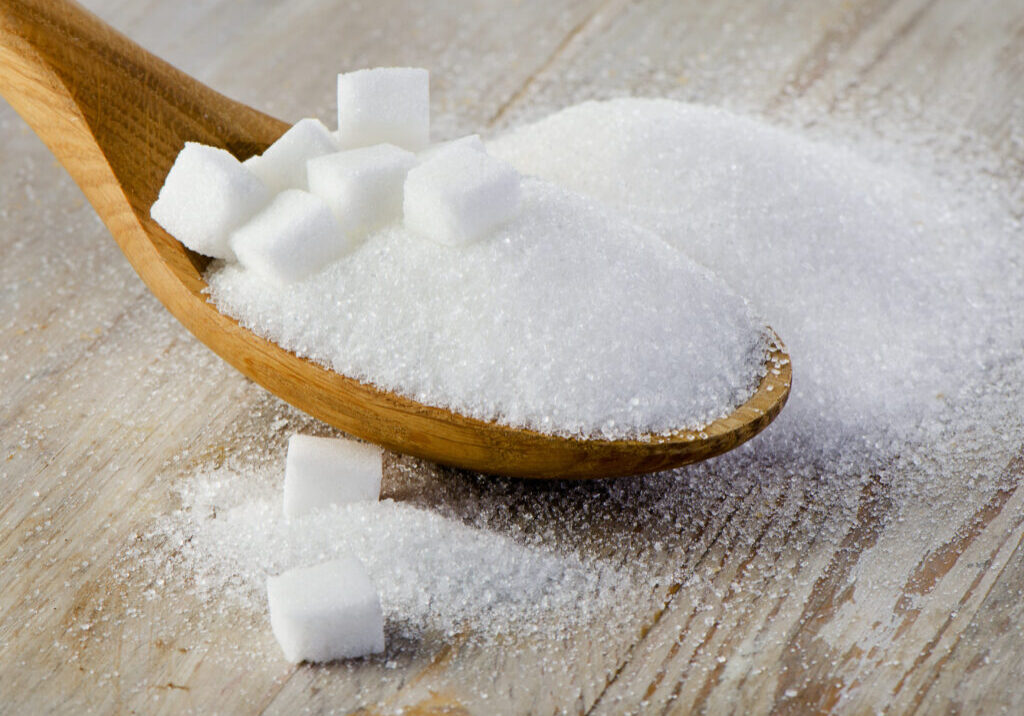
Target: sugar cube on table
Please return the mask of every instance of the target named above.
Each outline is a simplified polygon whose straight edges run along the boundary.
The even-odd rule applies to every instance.
[[[348,557],[307,567],[293,569],[267,580],[268,603],[272,630],[288,661],[295,663],[302,661],[321,662],[344,658],[352,658],[384,651],[383,615],[378,594],[364,566],[357,558]]]
[[[418,151],[429,143],[429,74],[426,69],[393,67],[360,70],[338,75],[338,139],[342,148],[353,148],[383,143],[391,143],[412,151]]]
[[[382,475],[382,450],[377,446],[345,439],[328,438],[294,434],[290,438],[287,452],[284,491],[284,511],[286,516],[295,517],[331,504],[341,504],[359,501],[375,501],[379,499]]]
[[[317,119],[307,118],[301,120],[294,125],[260,155],[252,157],[244,162],[245,166],[257,176],[276,193],[288,188],[307,189],[306,162],[312,158],[337,151],[338,148],[333,134]]]
[[[467,147],[486,154],[485,145],[478,134],[471,134],[456,139],[432,144],[419,152],[417,156],[421,162],[426,161],[434,157],[441,152],[454,147]]]
[[[307,167],[310,191],[324,199],[344,229],[354,235],[362,234],[401,216],[403,188],[406,174],[416,164],[416,155],[391,144],[381,144],[322,156],[309,160]]]
[[[231,246],[239,261],[244,267],[280,285],[284,285],[301,280],[317,272],[349,250],[351,243],[326,204],[318,197],[302,190],[288,189],[277,195],[266,208],[233,233],[230,239]]]
[[[515,216],[518,211],[520,198],[520,179],[518,173],[507,164],[467,145],[448,147],[409,172],[405,182],[403,207],[405,227],[429,239],[448,245],[460,245],[479,239]]]
[[[264,183],[226,150],[187,141],[170,170],[150,212],[151,217],[169,233],[193,251],[211,257],[230,260],[235,258],[229,243],[230,233],[254,215],[270,201],[271,193]]]

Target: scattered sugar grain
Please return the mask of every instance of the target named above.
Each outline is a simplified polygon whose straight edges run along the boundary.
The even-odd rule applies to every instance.
[[[163,543],[176,549],[174,570],[187,569],[196,596],[203,601],[212,598],[258,613],[266,607],[266,576],[347,556],[359,557],[379,593],[387,631],[411,637],[427,632],[450,635],[464,630],[485,640],[504,633],[524,632],[546,619],[561,627],[584,623],[621,598],[633,581],[611,563],[540,545],[527,545],[500,531],[477,528],[432,510],[390,500],[354,503],[327,508],[288,520],[280,511],[280,477],[265,465],[241,469],[224,468],[196,474],[181,485],[183,510],[164,518],[157,529]]]
[[[379,499],[382,474],[382,450],[378,446],[347,439],[295,434],[288,441],[284,481],[284,514],[288,517],[297,517],[308,512],[329,506],[361,501],[375,501]]]

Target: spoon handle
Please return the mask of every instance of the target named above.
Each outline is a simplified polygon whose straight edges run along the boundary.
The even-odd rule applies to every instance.
[[[124,209],[124,198],[137,218],[148,220],[148,213],[171,164],[186,140],[224,147],[242,159],[260,151],[280,134],[284,126],[277,120],[223,96],[151,54],[77,4],[63,0],[0,0],[0,93],[42,139],[75,180],[116,237],[120,235],[111,224]]]

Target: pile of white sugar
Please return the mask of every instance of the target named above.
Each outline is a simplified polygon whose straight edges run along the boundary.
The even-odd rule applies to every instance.
[[[766,439],[787,441],[798,435],[817,450],[832,440],[864,439],[874,450],[896,430],[905,432],[932,415],[965,384],[966,375],[1013,353],[1020,344],[1021,313],[1011,297],[1020,295],[1020,272],[999,242],[1005,241],[999,226],[986,225],[911,174],[865,160],[853,152],[720,109],[666,100],[636,98],[579,104],[491,141],[487,149],[525,173],[536,175],[618,208],[638,224],[659,234],[744,294],[786,342],[794,364],[794,386],[788,405]]]
[[[569,437],[638,438],[702,427],[729,414],[752,395],[762,375],[770,335],[740,295],[654,233],[635,225],[616,209],[535,178],[524,178],[511,166],[490,155],[477,135],[429,144],[429,72],[415,68],[375,68],[338,75],[338,132],[310,117],[295,124],[261,154],[242,162],[223,149],[186,142],[149,213],[158,223],[190,249],[218,260],[207,279],[213,303],[253,332],[344,375],[415,400],[479,419]]]
[[[458,248],[422,241],[398,223],[375,233],[350,254],[306,280],[278,289],[237,265],[228,265],[207,275],[212,298],[221,311],[237,317],[243,325],[302,356],[311,358],[345,375],[470,416],[552,433],[597,435],[611,438],[701,425],[726,414],[749,397],[760,378],[766,344],[763,328],[736,293],[658,236],[627,221],[601,205],[539,180],[523,179],[520,215],[483,240]]]

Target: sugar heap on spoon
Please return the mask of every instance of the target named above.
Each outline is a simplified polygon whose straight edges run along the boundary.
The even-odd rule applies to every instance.
[[[188,143],[172,169],[151,215],[172,234],[195,251],[221,259],[207,275],[213,302],[250,330],[342,374],[462,415],[559,436],[607,439],[635,438],[700,427],[727,415],[751,396],[763,374],[769,334],[741,297],[662,238],[635,225],[609,207],[528,176],[487,154],[477,136],[430,145],[428,77],[425,70],[383,67],[339,76],[339,130],[334,134],[316,119],[301,120],[261,155],[241,163],[222,150]]]

